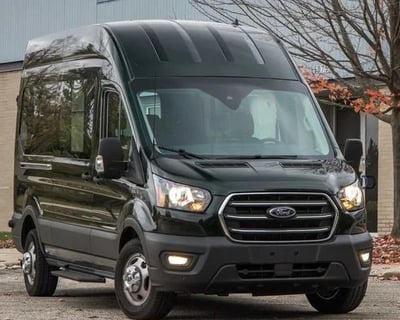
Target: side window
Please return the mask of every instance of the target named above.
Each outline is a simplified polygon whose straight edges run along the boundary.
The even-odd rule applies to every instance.
[[[25,154],[46,155],[61,157],[86,159],[90,158],[93,133],[93,123],[94,117],[96,81],[94,76],[86,79],[78,78],[76,73],[73,78],[58,80],[54,78],[39,78],[30,80],[23,95],[20,132],[20,138]]]
[[[116,137],[120,139],[123,150],[124,156],[124,161],[128,160],[131,143],[133,134],[131,129],[126,111],[121,98],[117,92],[113,91],[107,91],[105,94],[105,115],[106,119],[105,132],[105,137]]]
[[[61,132],[59,141],[60,151],[64,157],[70,157],[88,159],[90,158],[91,149],[93,134],[93,125],[95,101],[95,82],[88,79],[69,79],[60,82],[60,88],[61,102],[60,107],[65,109],[66,118],[60,120],[60,126],[64,128]]]
[[[59,102],[58,89],[58,83],[56,78],[48,77],[44,78],[32,77],[28,81],[23,94],[21,114],[20,139],[25,154],[50,155],[56,155],[57,147],[58,126],[56,124],[57,120],[63,116],[62,111],[58,106]]]

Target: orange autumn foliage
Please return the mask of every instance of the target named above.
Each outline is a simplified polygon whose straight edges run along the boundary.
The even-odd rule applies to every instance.
[[[356,112],[362,111],[370,114],[385,113],[393,106],[393,96],[389,96],[381,91],[373,89],[367,89],[364,93],[364,97],[354,97],[351,90],[337,83],[331,81],[306,69],[301,67],[300,69],[308,83],[314,94],[317,95],[327,91],[329,100],[335,103],[342,104],[348,106],[353,107]]]

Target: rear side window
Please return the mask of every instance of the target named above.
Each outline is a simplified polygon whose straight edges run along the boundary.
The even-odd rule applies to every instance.
[[[90,157],[93,134],[96,82],[93,77],[79,78],[75,75],[64,79],[58,79],[53,77],[30,78],[23,94],[21,115],[20,138],[25,154],[44,155],[71,158],[89,159]]]

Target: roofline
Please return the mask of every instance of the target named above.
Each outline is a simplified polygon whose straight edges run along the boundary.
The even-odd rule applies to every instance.
[[[10,72],[14,71],[18,71],[22,70],[23,61],[13,61],[15,62],[10,62],[0,63],[0,73]]]

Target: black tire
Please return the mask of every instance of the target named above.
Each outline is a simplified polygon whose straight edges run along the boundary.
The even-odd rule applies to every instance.
[[[146,261],[143,251],[139,241],[135,239],[127,242],[121,251],[117,262],[115,276],[115,291],[117,300],[122,311],[130,318],[141,320],[150,319],[160,319],[166,316],[173,306],[175,299],[175,294],[171,292],[162,292],[158,291],[151,284]]]
[[[52,296],[56,289],[58,281],[58,277],[51,275],[52,267],[48,265],[41,250],[35,228],[28,233],[24,246],[24,255],[22,265],[24,274],[24,278],[26,290],[30,296]]]
[[[330,291],[326,290],[325,292],[319,292],[311,294],[305,294],[310,304],[317,310],[322,313],[329,314],[342,314],[347,313],[357,308],[361,303],[365,295],[367,288],[368,284],[367,281],[359,287],[351,288],[339,288]]]

